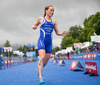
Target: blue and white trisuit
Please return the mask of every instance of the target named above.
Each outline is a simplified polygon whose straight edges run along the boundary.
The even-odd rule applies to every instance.
[[[43,49],[47,52],[45,53],[51,53],[52,51],[52,33],[54,28],[54,24],[52,20],[49,22],[45,19],[45,16],[42,23],[42,25],[40,27],[40,36],[38,40],[38,45],[37,43],[38,47],[38,50]]]

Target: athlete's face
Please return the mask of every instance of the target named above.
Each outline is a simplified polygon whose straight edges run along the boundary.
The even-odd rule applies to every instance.
[[[49,7],[49,8],[46,12],[48,16],[52,17],[54,13],[54,8],[53,7]]]

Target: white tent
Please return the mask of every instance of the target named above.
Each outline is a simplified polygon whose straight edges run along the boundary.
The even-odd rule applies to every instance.
[[[13,54],[21,55],[22,57],[23,53],[19,51],[18,51],[13,51]]]
[[[87,47],[91,45],[93,45],[93,43],[91,42],[84,42],[82,47],[81,48],[81,49]]]

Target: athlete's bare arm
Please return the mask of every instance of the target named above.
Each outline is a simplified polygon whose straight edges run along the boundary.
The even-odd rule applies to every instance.
[[[57,24],[55,20],[53,20],[54,24],[54,29],[56,34],[62,36],[66,36],[66,32],[65,31],[62,33],[60,33],[57,27]]]
[[[38,19],[32,27],[34,30],[37,29],[38,24],[40,26],[41,26],[43,19],[43,17],[39,17]]]

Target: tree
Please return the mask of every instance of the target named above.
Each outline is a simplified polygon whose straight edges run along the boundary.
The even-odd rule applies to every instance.
[[[92,15],[84,20],[84,24],[83,22],[85,28],[94,29],[95,33],[98,35],[100,35],[100,30],[99,32],[100,28],[100,12],[98,12],[94,15]]]
[[[82,31],[82,30],[81,26],[78,26],[77,25],[70,27],[69,32],[69,33],[74,39],[78,37]]]
[[[70,47],[71,45],[71,48],[74,44],[75,43],[80,43],[78,42],[82,43],[88,41],[90,41],[90,37],[95,34],[94,33],[94,32],[98,35],[100,35],[100,12],[98,12],[94,15],[92,15],[84,20],[83,25],[84,23],[84,28],[81,28],[81,26],[77,26],[77,25],[70,27],[69,32],[69,34],[67,31],[67,36],[62,39],[61,44],[61,49],[65,49],[66,47]]]
[[[79,37],[82,31],[82,30],[81,26],[78,26],[76,25],[71,27],[70,26],[69,33],[67,31],[66,35],[67,33],[66,37],[63,38],[61,42],[61,49],[65,49],[67,47],[73,47],[74,43],[76,43],[80,42],[79,38],[80,39]]]
[[[23,46],[23,51],[24,53],[28,51],[28,48],[27,50],[26,45]]]
[[[73,46],[74,40],[72,37],[72,36],[68,37],[64,37],[61,42],[61,49],[65,49],[67,47]]]
[[[52,49],[52,53],[55,54],[55,52],[59,51],[60,49],[61,48],[57,47]]]
[[[4,45],[4,47],[11,47],[10,43],[7,39]]]

